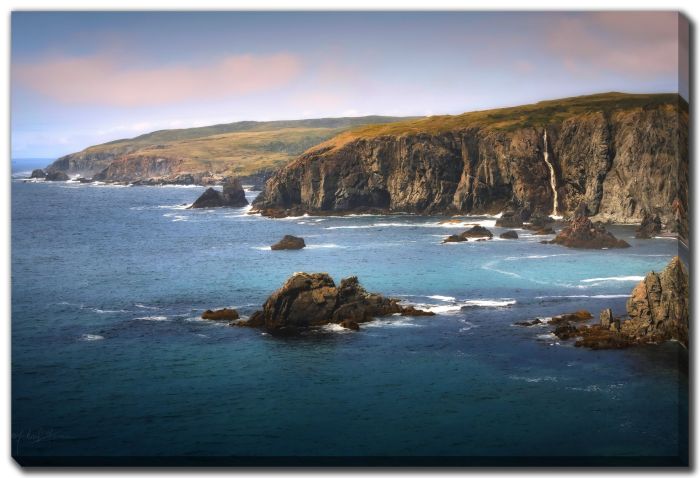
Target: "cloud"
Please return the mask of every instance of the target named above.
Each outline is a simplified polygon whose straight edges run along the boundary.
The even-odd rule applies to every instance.
[[[271,90],[285,85],[297,78],[301,71],[301,62],[298,57],[285,53],[264,56],[250,55],[229,56],[212,63],[199,66],[185,65],[141,67],[130,67],[129,62],[122,57],[97,56],[81,57],[58,56],[32,63],[17,64],[13,69],[13,80],[19,86],[31,89],[49,98],[68,104],[106,105],[127,107],[168,104],[192,100],[228,97]]]
[[[603,72],[612,72],[625,75],[650,77],[662,75],[675,74],[678,69],[678,14],[671,12],[603,12],[590,14],[584,13],[563,16],[552,21],[548,28],[546,45],[549,51],[561,60],[564,66],[573,73],[597,74]]]

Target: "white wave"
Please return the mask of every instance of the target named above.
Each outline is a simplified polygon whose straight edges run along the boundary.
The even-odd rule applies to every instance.
[[[551,254],[547,255],[535,255],[519,256],[515,256],[507,257],[503,260],[510,261],[514,261],[526,259],[542,259],[554,257],[565,256],[569,256],[572,254]]]
[[[320,329],[326,332],[342,333],[351,332],[353,331],[351,330],[343,327],[339,324],[331,323],[320,327]]]
[[[460,321],[463,325],[464,326],[459,329],[460,334],[462,332],[466,332],[478,326],[471,322],[464,320],[460,320]]]
[[[504,298],[502,299],[484,299],[466,300],[461,303],[465,307],[507,307],[516,304],[517,300],[508,298]]]
[[[128,311],[125,310],[110,310],[95,308],[91,308],[90,310],[100,314],[123,313]]]
[[[632,281],[637,282],[643,280],[645,276],[615,276],[611,277],[592,278],[580,280],[580,282],[585,283],[593,283],[615,281]]]
[[[94,341],[103,340],[104,338],[103,336],[94,334],[83,334],[80,338],[81,341]]]
[[[456,298],[448,296],[435,295],[431,295],[426,297],[437,300],[444,301],[452,302],[456,301]]]
[[[271,249],[271,247],[269,246],[252,246],[251,248],[255,250],[266,251],[270,251]]]
[[[575,391],[590,392],[600,392],[603,390],[597,385],[595,384],[584,387],[566,387],[568,391],[569,390]]]
[[[421,327],[422,325],[415,323],[412,318],[408,317],[404,317],[398,316],[400,318],[392,319],[378,319],[367,323],[363,323],[360,327],[375,327],[373,328],[392,327],[400,328],[407,327]]]
[[[529,383],[552,382],[556,382],[557,378],[552,376],[534,377],[527,377],[521,376],[511,375],[507,377],[513,380],[524,381]]]
[[[158,307],[150,306],[146,306],[146,305],[139,303],[137,303],[136,302],[135,307],[143,309],[156,310],[160,308]]]
[[[467,220],[458,223],[448,222],[383,222],[361,225],[331,226],[324,228],[328,230],[343,229],[368,229],[375,228],[398,227],[410,227],[433,228],[456,228],[465,229],[475,225],[479,225],[483,227],[495,227],[495,220]]]
[[[313,249],[332,248],[347,248],[347,246],[343,246],[336,244],[331,243],[329,244],[311,244],[306,246],[307,249]]]
[[[145,316],[147,317],[142,317],[136,318],[133,320],[148,321],[154,321],[158,322],[159,321],[166,321],[169,319],[165,316]]]
[[[596,295],[564,295],[542,296],[536,296],[535,299],[557,299],[580,298],[603,299],[624,298],[629,297],[629,294],[598,294]]]

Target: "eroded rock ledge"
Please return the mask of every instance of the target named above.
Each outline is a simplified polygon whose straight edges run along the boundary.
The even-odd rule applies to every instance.
[[[555,317],[548,323],[555,326],[553,333],[563,340],[576,339],[575,345],[595,349],[624,348],[635,345],[665,342],[671,340],[677,341],[687,348],[688,344],[689,304],[689,279],[688,272],[678,256],[675,256],[661,273],[651,272],[634,288],[626,305],[627,317],[614,317],[610,308],[600,312],[599,323],[590,325],[575,325],[579,322],[592,319],[592,316],[584,311],[574,314]],[[536,325],[542,322],[519,322],[517,325]]]
[[[246,321],[237,321],[235,325],[262,328],[273,334],[282,335],[291,335],[309,327],[331,324],[338,324],[348,329],[359,330],[359,324],[370,321],[377,317],[397,314],[415,316],[429,316],[435,313],[416,309],[411,306],[402,306],[397,299],[387,298],[380,294],[367,292],[360,284],[357,277],[344,278],[338,287],[327,273],[310,273],[300,272],[291,276],[282,287],[273,293],[264,304],[262,310],[257,311]]]

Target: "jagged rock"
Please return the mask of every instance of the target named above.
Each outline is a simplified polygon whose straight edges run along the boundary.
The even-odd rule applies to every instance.
[[[238,324],[264,328],[273,333],[293,333],[303,328],[334,323],[353,328],[352,323],[358,324],[369,321],[376,317],[405,312],[409,315],[417,315],[415,308],[401,306],[396,299],[386,298],[382,295],[368,292],[360,285],[356,276],[343,279],[338,287],[327,273],[301,273],[295,274],[288,279],[283,286],[272,294],[265,303],[262,310],[255,312],[247,322]]]
[[[207,310],[201,315],[202,319],[213,320],[225,320],[234,321],[239,319],[239,314],[235,309],[223,308],[224,309],[212,310]]]
[[[551,325],[555,325],[568,323],[573,322],[582,322],[587,321],[592,319],[593,317],[591,313],[585,310],[580,310],[573,313],[564,314],[553,317],[549,322]]]
[[[43,169],[35,169],[31,172],[30,179],[43,179],[47,176]]]
[[[558,244],[573,248],[595,249],[612,248],[623,248],[630,247],[626,241],[617,239],[612,234],[607,231],[603,225],[599,223],[593,224],[590,219],[583,215],[577,217],[552,240],[548,243],[554,244]]]
[[[45,177],[45,181],[66,181],[70,180],[69,176],[64,172],[60,171],[50,171],[46,173]]]
[[[220,192],[213,188],[208,188],[189,208],[235,207],[243,207],[249,204],[245,197],[245,193],[240,182],[237,178],[230,178],[223,184],[223,191]]]
[[[621,332],[639,341],[652,341],[657,342],[675,339],[687,346],[688,342],[689,300],[689,281],[688,272],[678,256],[675,256],[660,274],[653,272],[648,273],[644,280],[636,286],[627,302],[627,312],[630,319],[621,323]]]
[[[555,222],[552,217],[544,213],[538,209],[531,215],[529,219],[529,223],[523,226],[525,229],[532,230],[539,230],[547,227]]]
[[[273,250],[296,250],[301,249],[305,247],[305,242],[303,238],[298,237],[290,235],[286,235],[277,243],[272,245],[271,248]]]
[[[657,215],[653,216],[645,211],[644,214],[641,225],[637,229],[635,233],[635,237],[639,239],[648,239],[660,233],[662,228],[661,218]]]
[[[516,212],[512,211],[508,211],[502,213],[501,217],[497,219],[495,225],[496,227],[513,228],[519,228],[523,226],[523,220],[520,214]]]
[[[503,239],[518,239],[519,236],[518,235],[516,231],[507,231],[503,233],[498,236]]]
[[[610,309],[603,310],[600,315],[600,323],[588,326],[576,327],[569,321],[562,323],[553,332],[562,339],[578,338],[575,345],[594,349],[621,348],[642,344],[657,343],[675,339],[686,347],[688,346],[689,298],[688,273],[677,255],[660,274],[651,271],[633,290],[627,302],[628,319],[623,321],[614,318]]]
[[[600,326],[605,329],[610,329],[611,326],[613,322],[613,317],[612,310],[609,308],[602,310],[599,316]]]

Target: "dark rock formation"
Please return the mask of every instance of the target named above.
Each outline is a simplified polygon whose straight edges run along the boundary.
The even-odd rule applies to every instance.
[[[42,179],[46,177],[46,174],[43,169],[34,169],[30,175],[30,179]]]
[[[69,176],[65,173],[61,171],[50,171],[46,173],[45,177],[45,181],[66,181],[70,180]]]
[[[370,207],[389,212],[409,212],[427,214],[465,214],[496,213],[512,206],[530,204],[533,210],[552,211],[553,195],[548,167],[543,158],[543,132],[547,130],[549,159],[555,171],[559,197],[559,212],[569,217],[581,202],[586,203],[596,219],[627,223],[639,223],[643,210],[658,211],[663,222],[670,223],[679,209],[682,223],[687,223],[688,175],[679,172],[688,168],[688,105],[676,95],[646,96],[609,94],[573,99],[578,109],[567,109],[570,103],[550,102],[525,107],[428,119],[385,128],[367,128],[343,135],[309,150],[273,175],[253,206],[264,214],[316,214],[321,211],[353,212]],[[671,206],[678,197],[681,208]]]
[[[467,230],[461,233],[448,236],[442,243],[457,242],[464,242],[471,238],[474,239],[491,239],[493,236],[492,232],[485,228],[479,225],[475,225]]]
[[[245,193],[240,182],[237,178],[230,178],[224,183],[222,193],[213,188],[208,188],[189,208],[203,208],[226,207],[243,207],[249,204],[245,197]]]
[[[653,216],[645,211],[640,227],[636,229],[635,237],[639,239],[649,239],[661,232],[662,227],[661,218],[657,215]]]
[[[358,329],[360,323],[371,321],[375,317],[384,316],[399,313],[406,313],[410,315],[418,315],[416,309],[401,306],[396,299],[386,298],[382,295],[368,292],[360,285],[356,277],[345,278],[337,287],[330,275],[323,273],[296,273],[287,280],[283,286],[272,294],[265,303],[262,310],[255,312],[247,322],[239,324],[264,328],[273,333],[288,334],[307,327],[335,323],[354,330]],[[434,315],[421,310],[419,315]]]
[[[352,320],[348,319],[342,321],[339,325],[344,328],[351,330],[358,331],[360,330],[360,327],[358,323]]]
[[[554,332],[561,339],[577,338],[576,346],[588,347],[593,349],[622,348],[634,345],[664,342],[670,340],[675,340],[688,347],[689,301],[688,273],[679,258],[675,257],[660,274],[651,271],[633,290],[627,302],[628,320],[615,319],[610,308],[601,311],[599,323],[588,326],[575,327],[570,320],[561,322]]]
[[[617,239],[610,233],[605,228],[601,223],[593,224],[589,218],[582,215],[577,217],[552,240],[548,242],[554,244],[558,244],[573,248],[593,249],[614,248],[623,248],[630,247],[626,241]]]
[[[514,231],[510,230],[512,231],[507,231],[501,234],[500,235],[499,237],[503,239],[518,239],[518,235],[516,231]]]
[[[689,278],[688,273],[680,259],[676,255],[661,273],[650,272],[633,290],[631,296],[627,302],[627,312],[630,319],[621,323],[621,333],[629,336],[638,341],[650,341],[657,342],[675,339],[687,346],[688,342],[689,300]]]
[[[271,246],[271,250],[296,250],[301,249],[305,247],[305,242],[303,238],[298,237],[290,235],[285,235],[279,242]]]
[[[502,213],[501,217],[497,219],[495,223],[496,227],[513,228],[519,228],[523,226],[523,220],[520,214],[516,212],[512,211],[507,211]]]
[[[213,310],[207,310],[201,315],[202,319],[213,320],[223,320],[234,321],[239,319],[239,313],[234,309],[222,308],[224,309]]]

